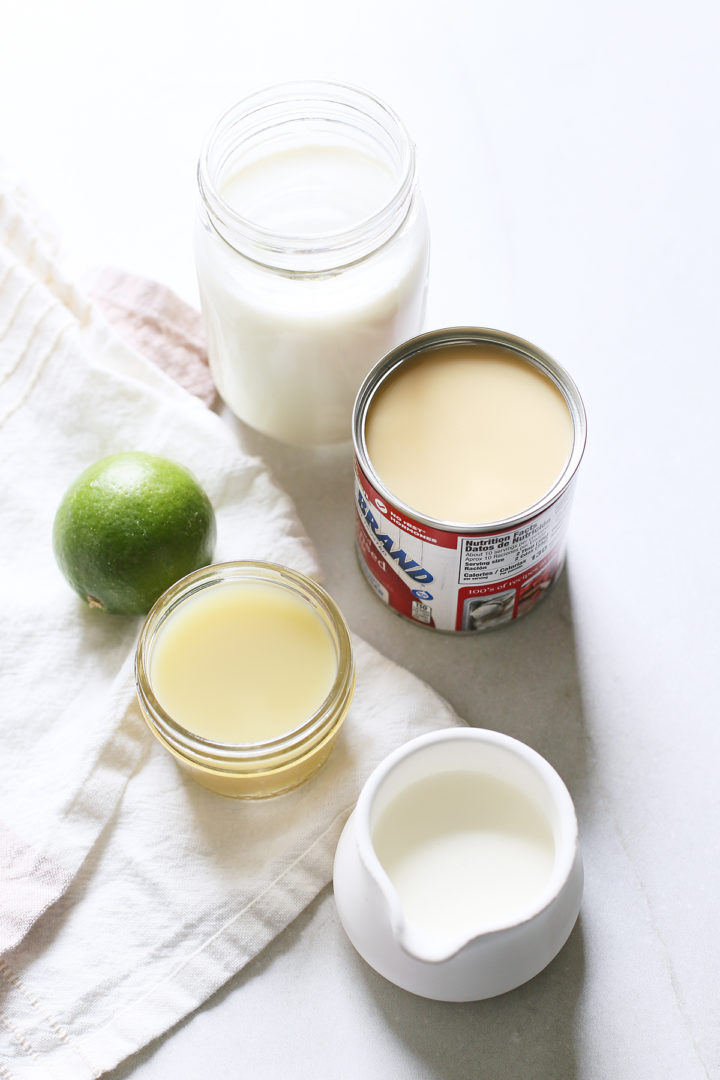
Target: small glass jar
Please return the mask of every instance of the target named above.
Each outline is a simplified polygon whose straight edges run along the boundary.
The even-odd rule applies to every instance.
[[[184,770],[200,784],[220,794],[236,798],[259,798],[281,794],[308,780],[327,760],[352,700],[355,682],[355,669],[349,632],[342,614],[333,600],[319,585],[301,573],[275,564],[247,561],[215,564],[193,572],[165,591],[148,614],[137,645],[135,667],[137,691],[141,710],[150,730]],[[195,599],[217,601],[219,591],[229,587],[253,586],[271,590],[278,603],[298,604],[322,624],[331,642],[335,672],[331,687],[322,703],[299,723],[294,719],[285,731],[252,741],[218,741],[185,727],[161,705],[155,690],[153,665],[163,633],[178,613],[195,617],[190,607]],[[273,679],[288,679],[279,659],[275,670],[273,657]],[[238,730],[243,728],[243,715],[238,715]]]
[[[416,185],[414,145],[398,117],[378,99],[358,89],[329,83],[305,82],[276,86],[241,101],[221,119],[204,144],[198,167],[200,199],[195,248],[200,297],[206,324],[210,365],[219,393],[236,416],[265,434],[296,446],[349,441],[354,397],[365,375],[389,350],[421,329],[425,312],[429,251],[426,213]]]

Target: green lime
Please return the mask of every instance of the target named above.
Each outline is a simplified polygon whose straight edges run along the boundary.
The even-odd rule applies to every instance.
[[[87,468],[68,489],[56,513],[53,530],[53,546],[58,565],[71,585],[88,604],[116,614],[145,614],[162,592],[184,575],[211,562],[216,538],[215,514],[207,495],[186,468],[166,458],[143,452],[123,452],[104,458]]]

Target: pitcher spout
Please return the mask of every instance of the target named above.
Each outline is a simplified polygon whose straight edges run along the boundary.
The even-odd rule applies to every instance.
[[[443,937],[439,935],[434,935],[404,920],[401,925],[393,928],[396,941],[405,954],[412,959],[426,964],[443,964],[455,958],[477,938],[479,934]]]

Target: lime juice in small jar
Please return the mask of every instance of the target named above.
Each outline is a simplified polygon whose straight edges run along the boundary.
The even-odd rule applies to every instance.
[[[168,590],[151,610],[141,632],[136,655],[136,680],[141,710],[153,734],[196,781],[215,792],[238,798],[257,798],[282,793],[308,780],[327,761],[353,697],[355,673],[349,633],[341,612],[326,592],[308,577],[286,567],[258,562],[219,563],[192,573]]]

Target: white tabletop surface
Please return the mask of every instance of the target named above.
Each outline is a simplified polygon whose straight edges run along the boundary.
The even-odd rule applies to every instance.
[[[568,570],[553,594],[528,619],[499,632],[457,639],[410,625],[386,611],[363,582],[354,558],[350,444],[323,451],[293,451],[257,436],[248,440],[293,498],[325,568],[326,581],[355,631],[429,682],[473,725],[497,728],[529,742],[556,766],[576,801],[587,872],[582,915],[568,944],[545,972],[521,989],[491,1001],[451,1006],[415,998],[381,979],[355,954],[340,928],[329,886],[284,934],[187,1021],[115,1070],[112,1080],[195,1080],[199,1077],[492,1080],[692,1080],[720,1076],[720,783],[720,719],[715,680],[720,663],[718,564],[720,182],[718,8],[710,3],[630,0],[489,3],[477,0],[371,0],[347,6],[332,0],[203,1],[4,0],[0,55],[0,150],[60,227],[67,253],[77,265],[111,264],[158,279],[196,304],[191,241],[197,152],[206,130],[230,104],[255,89],[290,78],[321,78],[363,85],[394,105],[414,136],[434,243],[427,328],[463,323],[502,328],[531,340],[571,371],[586,401],[590,432],[570,527]]]

